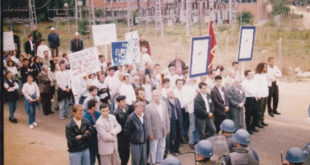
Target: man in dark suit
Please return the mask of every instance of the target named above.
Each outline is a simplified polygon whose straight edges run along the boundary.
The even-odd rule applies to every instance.
[[[200,82],[199,85],[200,92],[197,95],[194,101],[194,112],[196,119],[196,129],[198,130],[199,140],[202,140],[206,138],[211,136],[216,135],[216,131],[213,119],[214,119],[214,106],[212,102],[211,96],[207,93],[207,84],[203,82]]]
[[[167,94],[168,98],[167,97],[168,106],[170,114],[170,134],[169,142],[166,143],[167,147],[169,147],[170,153],[174,154],[178,153],[179,154],[180,153],[179,149],[181,141],[181,140],[185,135],[185,133],[183,125],[183,117],[180,102],[174,95],[174,92],[172,88],[170,88],[167,90]]]
[[[212,89],[211,94],[212,100],[214,104],[214,110],[215,124],[217,132],[219,132],[220,128],[220,125],[224,119],[226,119],[227,114],[229,110],[228,104],[228,100],[226,92],[224,88],[223,86],[222,88],[222,77],[219,75],[215,77],[215,82],[216,86]]]
[[[126,136],[124,131],[125,123],[127,119],[130,114],[128,107],[126,104],[126,96],[121,95],[116,97],[116,102],[117,100],[118,105],[117,109],[114,112],[114,114],[118,123],[121,125],[122,129],[122,131],[117,135],[118,141],[118,149],[121,161],[121,165],[127,165],[129,158],[130,153],[129,146],[129,141],[127,136]]]
[[[35,47],[34,49],[35,44],[34,44],[32,35],[29,35],[28,37],[28,41],[26,42],[24,46],[25,52],[29,58],[29,56],[34,56],[35,54]]]
[[[134,107],[135,111],[129,115],[126,121],[124,131],[125,134],[129,140],[130,144],[131,156],[132,164],[135,165],[146,165],[147,163],[147,151],[146,153],[147,147],[148,132],[147,125],[147,120],[145,116],[144,115],[145,104],[143,102],[139,101],[135,103],[134,102]]]
[[[83,42],[81,38],[80,40],[80,36],[78,32],[76,32],[75,35],[74,39],[71,40],[71,44],[70,48],[71,52],[76,52],[82,50],[83,50]]]

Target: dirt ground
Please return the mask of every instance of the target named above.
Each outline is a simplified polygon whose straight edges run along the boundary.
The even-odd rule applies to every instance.
[[[60,120],[57,113],[48,116],[44,116],[41,110],[36,115],[38,125],[40,126],[32,130],[27,126],[27,116],[24,110],[24,105],[22,100],[19,100],[16,116],[19,120],[19,124],[11,124],[8,120],[8,108],[5,104],[4,113],[4,151],[5,165],[64,165],[69,164],[65,133],[65,125],[70,119]],[[287,148],[294,146],[302,147],[310,141],[310,121],[308,118],[307,111],[310,101],[310,97],[309,93],[310,89],[310,81],[305,81],[301,82],[282,82],[280,85],[280,96],[279,111],[283,114],[272,118],[266,115],[266,122],[270,125],[264,129],[261,129],[259,133],[252,135],[251,140],[251,147],[255,149],[259,154],[261,165],[280,165],[280,151],[286,152]],[[179,157],[183,165],[193,165],[194,163],[192,154],[187,154]],[[185,144],[181,149],[182,152],[193,151]]]

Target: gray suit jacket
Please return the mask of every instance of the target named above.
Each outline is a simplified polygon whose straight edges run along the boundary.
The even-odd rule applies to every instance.
[[[241,91],[237,91],[235,86],[234,85],[230,87],[227,92],[228,101],[231,108],[235,108],[237,109],[241,108],[239,106],[240,103],[245,103],[246,99],[245,93],[241,87],[237,88]]]
[[[168,106],[162,99],[161,102],[163,113],[163,121],[161,118],[157,108],[156,107],[155,102],[152,102],[147,105],[145,109],[145,112],[146,118],[148,122],[147,122],[149,137],[153,137],[155,139],[160,139],[167,136],[166,135],[170,132],[170,119],[169,115]]]

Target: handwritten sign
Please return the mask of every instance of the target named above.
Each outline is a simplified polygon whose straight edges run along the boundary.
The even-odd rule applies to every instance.
[[[116,42],[117,40],[116,25],[114,24],[104,24],[102,25],[93,25],[92,27],[92,31],[94,43],[94,46],[109,45],[112,43],[110,42]]]
[[[127,60],[127,54],[128,42],[126,41],[122,42],[112,42],[112,57],[114,66],[123,65]]]
[[[137,62],[137,60],[140,56],[140,48],[139,39],[139,35],[137,31],[135,31],[131,32],[125,33],[125,40],[128,41],[127,58],[126,63],[128,64],[132,64]]]
[[[250,61],[252,60],[254,44],[255,36],[255,27],[253,26],[242,26],[240,32],[239,48],[238,57],[238,61]]]
[[[190,78],[206,75],[208,74],[208,58],[210,46],[210,37],[208,36],[205,36],[201,37],[196,37],[192,38],[191,56],[190,69]]]
[[[100,64],[99,60],[98,51],[96,47],[93,47],[69,54],[69,62],[71,67],[71,71],[74,77],[75,76],[83,76],[98,72],[99,70],[100,72]]]
[[[3,51],[11,51],[15,50],[15,46],[13,36],[13,32],[11,31],[7,32],[3,32]]]

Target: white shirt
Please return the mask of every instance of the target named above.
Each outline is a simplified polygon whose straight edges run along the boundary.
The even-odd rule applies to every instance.
[[[245,79],[244,79],[241,85],[245,93],[246,97],[253,97],[257,96],[256,88],[254,79],[249,79],[251,80]]]
[[[89,79],[87,80],[87,84],[90,86],[96,86],[98,88],[97,86],[99,81],[97,80],[99,79],[95,78],[93,79]]]
[[[144,66],[146,66],[144,65],[148,62],[152,62],[152,60],[150,56],[151,55],[149,55],[146,53],[142,55],[141,65]]]
[[[145,99],[149,102],[153,101],[152,100],[152,88],[151,84],[142,84],[142,86],[145,90]]]
[[[80,97],[82,92],[81,92],[84,87],[86,90],[86,85],[87,84],[83,83],[83,79],[85,82],[85,80],[78,76],[74,76],[73,78],[72,76],[72,82],[71,84],[73,95],[76,95]]]
[[[143,124],[144,120],[143,118],[144,114],[143,112],[142,115],[143,116],[139,116],[136,112],[134,112],[138,117],[142,124]]]
[[[18,73],[17,68],[15,66],[11,67],[10,68],[8,65],[7,70],[11,72],[13,76],[17,75]]]
[[[206,108],[206,110],[209,114],[210,110],[209,103],[207,98],[207,94],[202,94],[200,91],[200,94],[202,97],[204,101]]]
[[[107,63],[105,62],[100,62],[100,69],[104,71],[106,71],[107,67]]]
[[[268,64],[267,76],[268,74],[268,86],[270,87],[273,81],[276,81],[277,85],[279,82],[279,78],[283,77],[282,76],[282,73],[280,69],[275,65],[272,67],[271,68]]]
[[[168,88],[161,88],[161,92],[162,96],[163,97],[167,98],[167,92]]]
[[[256,90],[257,88],[257,96],[260,97],[268,97],[269,91],[268,87],[268,83],[267,74],[265,73],[261,73],[263,74],[255,74],[254,78],[255,86]]]
[[[181,89],[175,88],[174,93],[175,97],[179,99],[181,107],[182,108],[186,107],[185,106],[185,101],[186,103],[185,99],[185,95],[187,95],[187,93],[185,93],[184,88],[183,86]]]
[[[118,77],[112,76],[114,77],[108,76],[107,77],[105,80],[106,83],[109,89],[110,95],[114,98],[117,94],[121,85],[121,82]]]
[[[136,97],[134,89],[132,85],[130,84],[122,83],[119,90],[120,95],[122,95],[126,96],[126,104],[131,105],[136,101]]]
[[[216,86],[216,87],[219,91],[224,102],[224,104],[226,104],[225,100],[225,96],[223,90],[222,92],[222,87],[220,87],[220,88]]]
[[[206,80],[207,88],[207,93],[209,93],[210,94],[212,89],[214,88],[215,84],[215,80],[210,78],[209,75]]]
[[[31,40],[29,40],[31,51],[35,50],[34,49],[33,41]]]
[[[162,121],[164,120],[163,115],[162,103],[160,102],[158,106],[158,104],[154,102],[154,103],[159,114]]]
[[[39,45],[37,49],[37,54],[40,58],[44,58],[44,51],[48,51],[48,54],[49,58],[52,58],[51,52],[49,47],[46,45]]]
[[[29,84],[27,81],[23,86],[22,88],[22,92],[26,99],[28,100],[32,100],[31,96],[35,94],[36,94],[36,97],[40,97],[40,93],[38,85],[34,82],[31,83],[33,84]]]
[[[172,75],[169,73],[168,75],[167,73],[166,79],[167,77],[170,81],[170,87],[175,88],[176,84],[176,80],[178,79],[182,79],[182,77],[177,75],[177,74]]]
[[[194,111],[194,100],[197,94],[197,85],[195,84],[193,85],[186,85],[182,88],[184,88],[184,93],[186,93],[186,95],[184,97],[185,103],[184,101],[186,111],[189,113],[193,113]]]
[[[69,88],[67,89],[71,89],[71,76],[68,70],[60,71],[60,70],[56,72],[55,75],[58,87],[60,87],[62,91],[66,90],[66,86]]]

